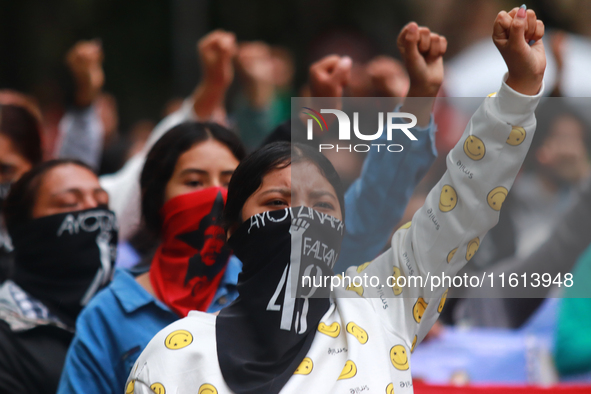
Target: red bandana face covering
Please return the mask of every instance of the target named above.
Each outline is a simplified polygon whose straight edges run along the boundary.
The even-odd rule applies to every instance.
[[[225,270],[231,252],[226,243],[226,235],[221,225],[221,218],[227,192],[224,188],[213,187],[172,198],[164,204],[162,209],[163,225],[162,242],[153,259],[150,271],[150,277],[156,296],[181,317],[185,317],[191,310],[206,311],[211,303]]]

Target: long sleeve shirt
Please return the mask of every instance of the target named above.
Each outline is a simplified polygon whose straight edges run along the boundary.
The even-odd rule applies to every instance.
[[[387,286],[389,276],[418,277],[429,285],[429,277],[445,275],[452,276],[472,258],[486,232],[497,223],[500,207],[520,168],[531,143],[536,125],[534,112],[542,92],[535,96],[527,96],[517,93],[503,83],[496,97],[487,98],[471,119],[460,140],[447,157],[447,172],[428,195],[424,206],[416,212],[411,223],[403,226],[394,233],[390,249],[366,265],[347,269],[347,275],[353,278],[366,274],[379,280],[379,285],[343,286],[335,289],[330,308],[322,318],[308,354],[281,392],[286,393],[314,392],[319,393],[359,392],[374,393],[413,393],[410,355],[415,345],[421,341],[438,317],[445,300],[445,288],[426,286]],[[219,368],[216,341],[225,339],[216,337],[216,316],[191,311],[188,316],[163,329],[150,342],[133,367],[124,390],[128,393],[170,392],[175,393],[231,393]],[[175,347],[166,347],[166,338],[181,334],[187,340]]]

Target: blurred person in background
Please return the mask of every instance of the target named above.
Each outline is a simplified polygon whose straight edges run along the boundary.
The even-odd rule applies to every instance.
[[[97,170],[102,149],[102,127],[93,110],[85,109],[91,105],[100,91],[104,80],[101,67],[102,59],[102,52],[97,42],[80,42],[71,49],[67,56],[68,63],[76,82],[75,103],[83,110],[73,109],[67,112],[60,125],[59,148],[55,155],[67,158],[77,158]],[[45,146],[43,135],[43,122],[41,112],[35,100],[19,92],[7,90],[1,90],[0,98],[0,204],[8,194],[11,184],[17,181],[20,176],[47,158],[43,151]],[[11,268],[11,242],[0,217],[0,282],[10,276]]]
[[[526,160],[525,171],[517,178],[512,191],[503,203],[505,214],[501,216],[499,224],[481,244],[479,252],[474,259],[474,266],[484,269],[514,254],[519,258],[524,258],[533,252],[548,237],[556,222],[571,204],[576,190],[591,174],[591,165],[589,161],[589,151],[591,132],[586,123],[580,116],[561,101],[552,99],[541,104],[538,110],[538,134]]]
[[[564,301],[568,298],[587,297],[585,290],[588,283],[586,268],[572,270],[578,260],[582,260],[578,265],[585,267],[588,255],[582,256],[591,241],[591,179],[589,179],[574,191],[573,203],[554,223],[552,230],[535,251],[525,257],[514,255],[500,261],[488,269],[487,274],[498,278],[501,274],[506,277],[539,274],[544,274],[552,278],[563,278],[567,274],[572,272],[577,291],[567,290]],[[486,281],[478,288],[456,289],[460,300],[450,299],[442,317],[453,323],[490,327],[515,328],[523,327],[543,304],[553,300],[546,298],[563,294],[558,292],[565,285],[529,287],[507,287],[491,286],[492,282]],[[566,341],[566,331],[562,331],[560,341]],[[573,342],[580,339],[573,332]],[[567,301],[570,306],[574,305],[576,301]],[[568,360],[561,360],[564,366],[568,364]],[[555,322],[546,322],[553,326]]]
[[[246,146],[251,150],[261,145],[267,135],[271,133],[275,127],[291,117],[291,97],[295,94],[293,90],[293,81],[295,70],[294,61],[290,51],[282,47],[269,45],[261,41],[239,43],[238,49],[235,60],[236,67],[241,85],[240,91],[232,98],[231,105],[232,109],[231,118]]]
[[[203,67],[203,78],[190,96],[184,100],[180,108],[166,117],[152,130],[141,151],[130,158],[120,170],[115,173],[101,176],[101,185],[109,192],[112,208],[120,219],[120,233],[122,241],[128,240],[140,229],[140,204],[141,198],[139,180],[146,156],[154,144],[169,130],[175,126],[187,121],[215,121],[221,124],[227,124],[225,105],[225,98],[226,92],[234,77],[234,69],[232,63],[236,50],[236,40],[234,34],[220,30],[215,30],[204,37],[197,43],[197,51]]]
[[[238,47],[235,62],[239,78],[243,85],[243,89],[234,99],[235,108],[232,115],[236,123],[237,129],[246,146],[251,150],[255,149],[273,129],[273,111],[272,107],[275,100],[275,64],[273,60],[271,46],[263,42],[242,42]]]
[[[142,209],[144,224],[161,241],[151,263],[134,274],[118,269],[111,284],[91,301],[76,323],[76,335],[68,353],[58,393],[116,393],[122,390],[132,365],[151,338],[162,328],[193,310],[216,312],[237,297],[235,285],[242,265],[230,252],[225,242],[225,235],[220,222],[228,184],[235,168],[245,155],[244,148],[237,135],[222,126],[211,123],[184,122],[174,127],[161,137],[149,152],[141,175]]]
[[[379,97],[382,98],[371,105],[380,108],[385,111],[399,112],[400,103],[407,95],[410,85],[410,79],[403,64],[395,59],[384,55],[380,55],[370,60],[368,64],[353,64],[352,70],[357,74],[356,86],[351,88],[350,83],[356,79],[351,78],[345,90],[345,94],[354,95],[354,97]],[[345,186],[349,187],[360,175],[365,154],[356,152],[329,150],[324,153],[336,168]],[[424,144],[415,142],[408,144],[407,137],[400,135],[393,135],[392,140],[388,142],[385,137],[373,142],[397,143],[405,147],[403,152],[396,153],[392,159],[400,163],[405,162],[407,157],[413,162],[408,164],[409,168],[416,164],[423,168],[421,163],[423,156],[420,152],[424,152]],[[321,137],[321,143],[331,144],[335,146],[340,142],[334,133],[327,133]],[[359,129],[375,128],[375,125],[365,119],[361,119]],[[419,125],[428,127],[430,133],[434,133],[436,126],[432,121],[427,125]],[[430,107],[430,101],[426,96],[423,100],[426,107]],[[388,178],[388,174],[379,174],[383,180]],[[365,143],[353,137],[352,142]],[[425,174],[419,171],[421,179]],[[386,100],[387,97],[394,100]],[[393,161],[392,166],[396,166]]]
[[[101,40],[78,41],[68,52],[65,57],[65,62],[73,79],[75,88],[71,102],[66,113],[59,123],[59,134],[55,144],[55,156],[60,157],[77,159],[89,164],[99,175],[115,173],[125,164],[129,156],[139,152],[150,131],[154,128],[154,124],[138,123],[133,125],[129,134],[124,136],[119,133],[119,119],[117,99],[111,94],[102,91],[105,81],[105,76],[103,68],[104,56]],[[149,132],[145,131],[146,127],[150,127]]]
[[[573,286],[565,288],[563,297],[560,301],[554,343],[554,359],[557,370],[563,377],[591,372],[591,250],[591,245],[582,253],[573,269]]]
[[[75,322],[81,310],[98,290],[109,282],[116,255],[117,225],[113,212],[108,211],[109,195],[101,188],[97,177],[87,165],[75,160],[51,160],[34,167],[13,184],[4,205],[3,215],[14,246],[14,274],[0,286],[0,391],[8,393],[42,393],[55,392],[68,347],[73,337]]]
[[[0,96],[0,209],[8,195],[11,185],[15,182],[25,173],[43,160],[40,123],[36,117],[23,106],[6,103],[14,103],[16,98],[25,98],[19,94],[14,92],[1,91]],[[0,215],[0,283],[10,276],[12,264],[12,243],[4,224],[3,215]]]
[[[104,58],[101,42],[97,40],[91,41],[78,41],[66,54],[65,60],[75,85],[72,102],[59,125],[59,132],[55,145],[55,157],[77,159],[87,164],[96,171],[100,169],[102,155],[106,140],[110,139],[117,126],[105,116],[102,109],[105,105],[102,90],[105,81],[105,77],[102,65]]]
[[[558,99],[549,99],[540,105],[538,112],[538,134],[526,159],[525,170],[516,180],[513,188],[503,203],[503,210],[498,224],[481,243],[478,253],[473,257],[474,264],[466,271],[470,274],[477,274],[490,269],[520,271],[523,261],[527,261],[543,244],[548,241],[556,226],[575,201],[580,187],[588,180],[591,173],[589,158],[590,133],[587,124],[579,114]],[[524,307],[527,303],[516,301],[524,318],[515,320],[511,311],[499,306],[497,300],[463,301],[455,298],[449,304],[444,314],[445,322],[478,326],[515,327],[512,322],[518,321],[522,323],[533,313],[539,304],[535,302],[531,304],[531,311]],[[488,302],[496,313],[477,313],[478,310],[487,311],[483,304]],[[452,289],[450,295],[460,294],[461,290]],[[512,263],[516,267],[508,267]]]

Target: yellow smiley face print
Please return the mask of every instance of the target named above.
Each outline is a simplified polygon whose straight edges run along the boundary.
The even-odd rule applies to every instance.
[[[135,380],[130,380],[132,381],[129,381],[126,387],[126,394],[133,394],[134,392],[134,386]]]
[[[401,294],[403,290],[402,286],[399,286],[399,283],[403,283],[404,285],[404,281],[398,279],[402,276],[401,270],[397,267],[393,267],[393,277],[392,286],[393,294],[397,296]]]
[[[295,376],[295,374],[302,375],[307,375],[311,373],[313,369],[313,362],[309,357],[305,357],[294,373]]]
[[[508,191],[505,187],[499,186],[490,191],[487,197],[487,201],[489,206],[496,211],[500,211],[501,207],[507,196]]]
[[[467,246],[466,256],[466,260],[469,261],[473,258],[474,255],[477,251],[479,249],[480,241],[478,237],[476,237],[469,242]]]
[[[367,343],[368,339],[368,335],[366,331],[355,323],[353,322],[349,322],[346,327],[347,332],[354,336],[361,344],[363,344]]]
[[[357,267],[357,272],[360,273],[366,268],[368,267],[371,262],[367,262]]]
[[[341,328],[338,322],[334,322],[330,325],[326,325],[324,322],[320,322],[318,327],[318,331],[333,338],[335,338],[340,334]]]
[[[204,384],[200,386],[198,390],[198,394],[217,394],[218,392],[216,388],[211,384]]]
[[[448,253],[447,258],[447,263],[450,263],[456,252],[457,252],[458,248],[456,248],[454,249]]]
[[[394,394],[394,388],[393,383],[390,383],[386,388],[386,394]]]
[[[413,316],[416,322],[419,324],[425,311],[428,305],[428,303],[421,297],[419,297],[416,302],[413,308]]]
[[[447,289],[443,294],[439,304],[438,309],[437,308],[438,313],[442,313],[441,312],[445,304],[447,296],[449,289]]]
[[[348,290],[352,291],[356,293],[360,296],[363,296],[364,290],[362,286],[358,286],[353,283],[350,284],[352,285],[347,286],[346,290]]]
[[[454,209],[457,204],[458,199],[457,194],[454,188],[450,185],[444,185],[441,191],[439,205],[439,209],[443,212],[448,212]]]
[[[166,392],[164,386],[160,383],[155,383],[151,385],[150,388],[154,393],[159,394],[166,394]]]
[[[465,141],[463,149],[467,156],[471,159],[476,161],[481,160],[485,156],[486,150],[485,146],[482,140],[475,136],[468,136]]]
[[[357,372],[357,368],[355,363],[353,362],[354,361],[348,360],[345,365],[338,379],[337,380],[349,379],[355,376]]]
[[[411,227],[412,221],[410,221],[404,224],[405,225],[400,226],[399,230],[402,229],[407,229]]]
[[[192,343],[193,339],[192,334],[185,330],[176,330],[168,335],[165,340],[165,347],[172,350],[176,350],[184,348],[188,346]]]
[[[413,352],[416,346],[417,340],[417,335],[415,335],[413,339],[413,341],[411,345],[411,353]]]
[[[506,141],[506,143],[512,146],[517,146],[521,144],[525,140],[526,136],[526,132],[523,127],[513,127]]]
[[[408,356],[405,349],[403,345],[397,345],[392,347],[390,353],[391,361],[394,367],[399,370],[409,370]]]

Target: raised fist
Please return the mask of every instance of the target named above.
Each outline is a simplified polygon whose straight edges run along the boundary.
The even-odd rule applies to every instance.
[[[310,89],[312,97],[342,97],[344,88],[349,82],[351,72],[352,60],[348,56],[342,57],[335,55],[330,55],[323,58],[310,66],[309,73],[309,79]]]
[[[382,55],[372,59],[366,67],[366,71],[370,78],[373,90],[378,95],[384,97],[405,97],[409,89],[410,81],[403,64],[399,61],[390,57]]]
[[[77,105],[84,107],[89,105],[96,99],[104,84],[105,78],[102,66],[104,56],[100,40],[93,40],[91,41],[79,41],[70,49],[66,55],[65,61],[72,74],[76,84],[75,100]]]
[[[447,49],[447,42],[446,38],[430,31],[428,27],[419,27],[415,22],[411,22],[403,28],[398,37],[397,41],[397,45],[402,55],[410,80],[409,96],[420,97],[434,97],[436,96],[443,81],[444,73],[442,56],[444,55]]]
[[[241,75],[248,79],[264,81],[269,83],[273,82],[273,62],[270,46],[261,41],[256,41],[250,42],[241,43],[238,49],[236,60],[237,68]]]
[[[251,104],[255,108],[263,108],[269,105],[273,97],[274,91],[274,65],[272,55],[271,47],[263,42],[257,41],[251,42],[241,43],[238,49],[236,60],[236,64],[237,70],[244,81],[246,94]]]
[[[234,75],[234,70],[232,61],[237,51],[236,39],[235,34],[221,30],[216,30],[203,37],[197,44],[198,51],[203,67],[203,81],[206,85],[226,90],[232,82]]]
[[[515,90],[523,94],[534,95],[538,93],[542,84],[546,63],[544,47],[541,39],[544,34],[544,24],[537,19],[534,11],[523,8],[515,8],[508,13],[502,10],[495,19],[492,38],[496,46],[503,57],[510,73],[505,83]]]

